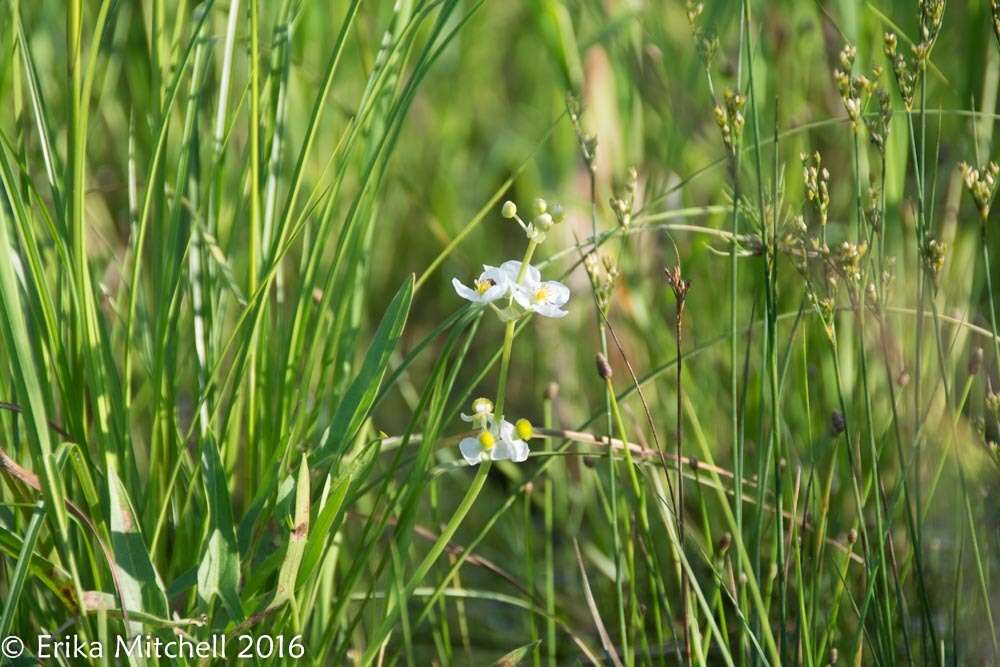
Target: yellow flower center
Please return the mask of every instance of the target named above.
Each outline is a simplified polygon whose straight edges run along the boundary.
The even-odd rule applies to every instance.
[[[515,425],[516,432],[519,438],[526,441],[531,439],[534,435],[533,431],[533,427],[529,420],[523,418],[518,420]]]
[[[475,286],[476,292],[481,295],[485,294],[495,284],[492,280],[488,279],[482,280],[475,280]]]
[[[540,287],[534,294],[533,298],[536,303],[544,302],[548,296],[548,290],[544,287]]]
[[[479,436],[478,440],[480,444],[485,451],[491,451],[495,445],[495,439],[493,435],[488,431],[483,431]]]

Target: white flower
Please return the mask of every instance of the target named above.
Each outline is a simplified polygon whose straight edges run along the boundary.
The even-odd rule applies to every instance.
[[[511,282],[508,272],[500,268],[484,265],[484,270],[474,282],[472,288],[465,285],[456,278],[452,280],[453,287],[459,296],[476,304],[488,304],[505,296],[509,293]]]
[[[529,450],[527,443],[516,435],[515,425],[504,419],[498,429],[491,417],[489,428],[481,432],[478,437],[466,437],[459,444],[460,453],[469,465],[476,465],[486,460],[498,461],[503,460],[510,460],[516,462],[523,462],[528,458]]]
[[[569,312],[562,308],[569,300],[570,294],[568,287],[557,281],[549,281],[531,280],[527,278],[523,281],[514,286],[513,298],[524,309],[546,317],[559,318],[564,317]]]

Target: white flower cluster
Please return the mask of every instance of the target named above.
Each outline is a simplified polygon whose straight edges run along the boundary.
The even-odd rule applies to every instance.
[[[462,456],[469,465],[474,465],[487,460],[497,461],[502,460],[510,460],[516,462],[523,462],[528,458],[529,450],[527,442],[533,436],[533,428],[527,419],[519,419],[516,424],[503,419],[498,420],[493,413],[493,402],[485,398],[477,398],[473,403],[473,411],[471,415],[461,414],[462,419],[475,425],[481,432],[475,437],[467,437],[461,440],[459,447]]]
[[[552,318],[562,318],[569,313],[564,308],[570,297],[569,288],[557,281],[544,281],[538,268],[530,264],[533,254],[553,225],[563,221],[562,207],[554,206],[550,209],[544,200],[536,199],[533,207],[534,219],[528,224],[518,216],[516,205],[511,201],[504,202],[501,213],[504,218],[515,220],[525,233],[528,244],[523,261],[509,260],[498,266],[484,265],[482,273],[469,286],[454,277],[451,283],[459,296],[479,306],[492,308],[506,325],[495,414],[493,402],[483,397],[474,401],[472,415],[462,415],[463,420],[473,423],[479,431],[477,436],[463,438],[459,444],[460,453],[470,466],[486,461],[508,460],[521,463],[529,457],[528,441],[533,437],[533,428],[526,418],[513,423],[504,419],[503,399],[515,321],[534,314]]]
[[[546,317],[561,318],[569,313],[562,307],[569,301],[570,291],[565,285],[557,281],[542,281],[539,269],[530,265],[526,266],[522,274],[522,261],[512,260],[503,263],[500,267],[484,265],[484,271],[473,282],[473,287],[468,287],[454,277],[452,283],[459,296],[477,304],[490,304],[509,296],[523,311],[510,313],[497,309],[503,315],[513,315],[515,319],[525,313],[535,313]]]

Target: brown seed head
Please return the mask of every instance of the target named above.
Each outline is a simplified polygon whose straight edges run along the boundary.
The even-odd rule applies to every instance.
[[[607,380],[613,376],[613,372],[609,362],[605,356],[601,353],[598,353],[595,358],[598,374],[602,379]]]

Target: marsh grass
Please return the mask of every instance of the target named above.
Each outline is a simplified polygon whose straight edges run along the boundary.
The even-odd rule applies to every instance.
[[[64,633],[107,643],[115,637],[282,637],[259,663],[364,664],[989,664],[1000,660],[996,496],[1000,482],[1000,341],[996,326],[993,138],[1000,63],[997,3],[896,2],[815,4],[786,2],[502,3],[482,0],[118,2],[112,0],[0,3],[0,257],[0,637]],[[572,287],[568,318],[504,321],[457,298],[449,281],[520,256]],[[465,465],[456,444],[470,433],[459,417],[477,396],[493,396],[497,415],[528,416],[535,430],[529,461]],[[566,221],[529,244],[500,203],[542,197],[566,202]]]

